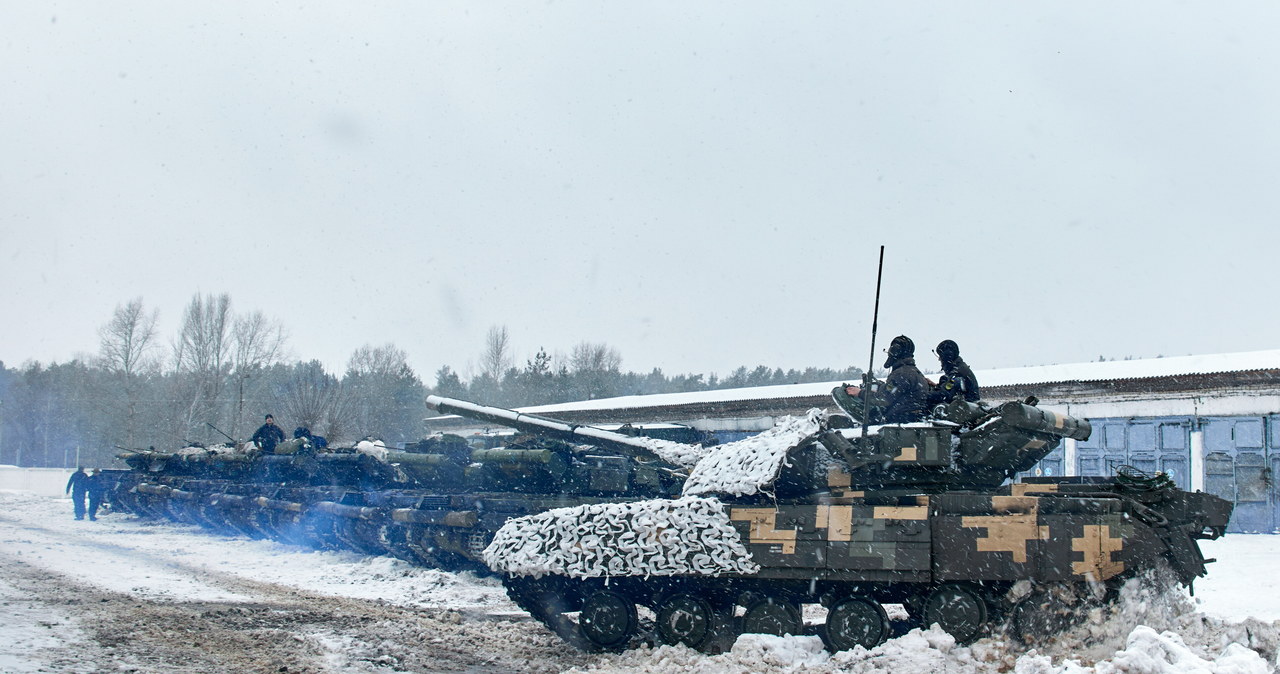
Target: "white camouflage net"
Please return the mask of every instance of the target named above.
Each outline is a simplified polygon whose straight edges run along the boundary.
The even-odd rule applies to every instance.
[[[760,567],[754,563],[718,499],[687,497],[680,499],[582,505],[509,520],[497,533],[484,553],[484,560],[494,571],[524,575],[560,574],[575,577],[630,576],[715,575],[726,573],[755,573]]]
[[[741,496],[758,493],[764,486],[774,482],[789,451],[818,430],[826,414],[818,409],[812,409],[803,417],[786,417],[775,427],[758,435],[711,448],[711,452],[695,466],[683,489],[684,496],[719,493]]]
[[[382,441],[376,441],[362,440],[356,444],[356,452],[368,455],[385,463],[388,453],[388,449]]]
[[[224,444],[220,444],[207,447],[191,446],[178,449],[174,454],[182,456],[205,456],[229,454],[243,453],[247,450],[239,449],[235,446]]]
[[[704,447],[698,444],[688,444],[646,437],[636,437],[631,439],[640,442],[666,462],[686,467],[692,467],[705,457],[713,448]]]

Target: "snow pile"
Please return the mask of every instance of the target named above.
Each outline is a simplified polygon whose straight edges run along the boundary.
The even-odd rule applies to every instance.
[[[1238,674],[1253,673],[1266,674],[1269,669],[1259,654],[1237,643],[1230,643],[1212,662],[1197,656],[1178,635],[1171,632],[1158,633],[1150,627],[1139,626],[1129,635],[1126,649],[1117,653],[1109,662],[1100,664],[1095,670],[1099,674],[1114,672],[1156,672],[1174,674],[1182,672],[1227,673]]]
[[[683,646],[667,646],[604,656],[593,666],[568,670],[569,674],[643,673],[648,674],[737,674],[742,672],[819,673],[849,672],[887,674],[898,672],[949,672],[971,674],[1136,674],[1266,674],[1270,668],[1259,654],[1235,642],[1216,646],[1218,652],[1202,657],[1173,632],[1159,633],[1148,627],[1139,627],[1129,634],[1126,647],[1089,667],[1074,659],[1058,659],[1034,650],[1018,653],[996,639],[985,639],[967,647],[957,645],[951,636],[937,628],[926,630],[916,629],[869,650],[859,647],[833,654],[825,652],[820,637],[779,637],[751,634],[740,637],[729,652],[712,657]]]
[[[626,672],[630,674],[666,674],[674,672],[696,672],[702,674],[739,674],[743,672],[760,672],[831,671],[827,665],[830,659],[820,639],[813,637],[780,637],[758,634],[748,634],[739,637],[730,652],[716,656],[709,656],[683,646],[661,646],[652,650],[639,650],[619,655],[602,656],[601,661],[587,669],[574,668],[567,670],[565,674],[583,674],[587,672]]]
[[[1274,661],[1280,648],[1280,636],[1275,625],[1250,618],[1240,622],[1228,622],[1196,611],[1192,602],[1180,588],[1167,568],[1152,570],[1127,581],[1121,588],[1117,601],[1105,607],[1094,608],[1085,622],[1061,634],[1042,650],[1044,654],[1065,660],[1083,662],[1103,662],[1121,652],[1132,649],[1146,653],[1152,658],[1190,657],[1175,653],[1174,644],[1163,638],[1158,646],[1148,635],[1133,636],[1141,630],[1147,630],[1158,636],[1164,633],[1177,633],[1184,648],[1191,644],[1191,655],[1208,661],[1217,658],[1222,648],[1231,643],[1241,644],[1259,653],[1267,660]],[[1135,671],[1167,671],[1161,669]],[[1218,671],[1207,667],[1204,671]]]
[[[582,505],[509,520],[484,552],[484,560],[494,571],[537,576],[551,573],[579,577],[624,576],[715,575],[726,573],[753,573],[758,570],[719,501],[713,498],[684,497],[680,499]]]
[[[805,417],[787,417],[775,427],[758,435],[712,448],[711,452],[697,464],[684,486],[683,494],[687,496],[712,493],[743,495],[758,493],[762,487],[773,482],[791,449],[818,431],[826,413],[812,408]]]

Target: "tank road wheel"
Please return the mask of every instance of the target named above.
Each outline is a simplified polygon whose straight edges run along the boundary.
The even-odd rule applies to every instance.
[[[742,618],[742,632],[766,634],[781,636],[788,634],[795,635],[804,635],[804,625],[798,608],[791,602],[776,597],[765,597],[754,602],[748,606]]]
[[[579,628],[585,638],[592,644],[600,649],[611,650],[624,648],[637,631],[638,621],[635,603],[630,598],[611,590],[598,590],[585,597],[579,616]]]
[[[987,606],[985,601],[973,591],[965,586],[954,584],[947,584],[936,588],[925,601],[922,608],[922,619],[926,628],[936,623],[945,631],[955,637],[957,643],[965,644],[973,641],[980,635],[987,622]]]
[[[1025,643],[1034,643],[1055,635],[1073,626],[1083,618],[1083,612],[1059,592],[1041,589],[1033,592],[1022,599],[1012,609],[1009,618],[1009,624],[1015,635]]]
[[[593,645],[585,639],[578,625],[565,614],[580,610],[582,601],[561,579],[544,577],[539,579],[508,576],[504,583],[509,597],[520,607],[570,645],[580,650],[588,651],[593,649]]]
[[[670,645],[682,644],[708,653],[717,654],[732,646],[731,638],[736,638],[732,625],[731,614],[726,611],[719,610],[707,599],[687,593],[670,595],[659,604],[656,616],[656,632],[662,643]]]
[[[885,641],[889,634],[890,624],[884,608],[877,602],[867,597],[855,596],[840,601],[830,608],[822,637],[828,648],[833,651],[846,650],[858,645],[869,649]]]

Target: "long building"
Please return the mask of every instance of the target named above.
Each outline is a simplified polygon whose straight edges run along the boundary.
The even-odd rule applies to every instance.
[[[1094,430],[1088,441],[1067,440],[1032,471],[1044,475],[1108,475],[1123,464],[1151,472],[1164,471],[1183,489],[1206,491],[1236,502],[1230,531],[1275,533],[1280,527],[1280,349],[1241,353],[1100,362],[975,371],[985,400],[995,402],[1036,396],[1040,405],[1091,421]],[[724,442],[770,429],[779,417],[801,414],[814,407],[835,410],[829,392],[841,381],[647,396],[632,396],[523,408],[523,412],[547,415],[581,424],[674,422],[715,433]],[[446,431],[449,422],[431,424]]]

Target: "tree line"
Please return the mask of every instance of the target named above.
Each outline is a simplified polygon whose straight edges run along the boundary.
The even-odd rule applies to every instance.
[[[259,311],[236,312],[228,295],[196,294],[184,309],[178,331],[166,343],[157,332],[158,311],[147,309],[140,297],[118,306],[99,330],[97,354],[61,363],[28,362],[11,369],[0,360],[0,463],[28,466],[111,466],[120,450],[155,448],[165,451],[196,443],[207,445],[249,438],[266,413],[274,414],[287,433],[299,425],[339,443],[373,436],[396,446],[423,438],[429,431],[424,398],[429,392],[508,408],[628,395],[682,392],[860,378],[862,369],[740,367],[722,379],[714,373],[667,375],[659,368],[646,373],[623,371],[621,353],[606,344],[583,342],[563,352],[542,349],[518,365],[506,326],[490,328],[477,361],[465,377],[449,365],[436,371],[434,385],[427,386],[408,364],[406,352],[392,344],[361,346],[352,353],[341,375],[327,371],[319,361],[291,358],[284,327]]]
[[[433,391],[439,395],[460,398],[503,407],[539,405],[631,395],[644,395],[843,380],[854,381],[861,379],[863,369],[853,366],[841,369],[809,367],[802,370],[773,368],[762,365],[751,368],[741,366],[722,378],[716,374],[665,374],[659,367],[645,373],[621,370],[622,357],[616,349],[604,343],[581,342],[565,353],[550,353],[543,347],[517,367],[511,348],[508,328],[495,325],[487,334],[476,374],[465,381],[450,365],[437,370]]]
[[[61,364],[30,362],[12,370],[0,362],[0,463],[28,466],[109,466],[121,450],[156,448],[167,451],[191,444],[207,445],[249,438],[266,413],[273,413],[288,433],[300,425],[319,435],[348,440],[374,435],[390,443],[410,442],[422,438],[426,387],[408,364],[405,352],[393,344],[362,346],[353,352],[341,377],[327,371],[319,361],[289,360],[286,334],[281,325],[259,312],[235,312],[229,295],[197,294],[184,309],[178,331],[166,344],[157,331],[157,310],[147,310],[140,297],[117,307],[100,330],[97,354]]]

